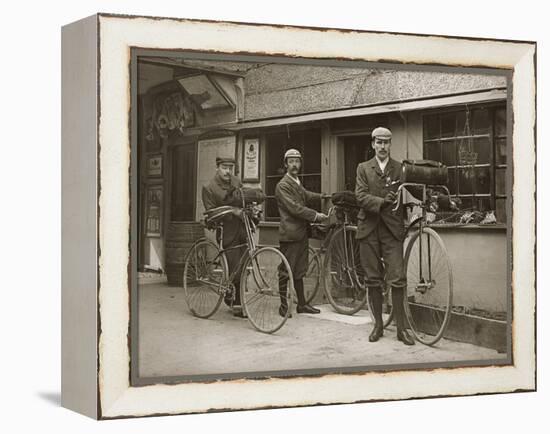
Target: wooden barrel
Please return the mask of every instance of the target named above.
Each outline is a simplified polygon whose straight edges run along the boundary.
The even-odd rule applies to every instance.
[[[182,285],[182,277],[185,257],[190,248],[196,240],[204,236],[204,228],[201,222],[171,222],[168,226],[165,245],[165,259],[167,279],[169,284],[178,286]]]

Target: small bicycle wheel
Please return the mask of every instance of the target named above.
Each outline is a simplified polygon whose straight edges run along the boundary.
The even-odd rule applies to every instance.
[[[263,247],[256,251],[244,263],[241,278],[241,302],[249,320],[256,329],[265,333],[273,333],[280,329],[286,321],[292,308],[292,296],[294,289],[290,265],[284,256],[278,249],[271,247]],[[288,279],[286,292],[279,294],[279,282],[280,278]],[[285,316],[280,316],[279,309],[282,304],[288,305]]]
[[[387,286],[383,292],[383,306],[382,310],[383,316],[383,325],[385,329],[392,323],[394,314],[391,296],[391,288]],[[373,313],[372,301],[368,294],[368,289],[367,292],[367,296],[369,313],[373,322],[375,321]]]
[[[320,286],[322,277],[321,272],[321,260],[319,255],[316,250],[309,246],[308,257],[308,269],[306,274],[304,278],[304,292],[306,304],[310,304],[313,300],[317,294]]]
[[[223,287],[228,278],[228,267],[226,258],[220,251],[216,244],[206,239],[202,239],[193,244],[186,257],[183,275],[183,283],[185,298],[188,306],[192,314],[201,318],[208,318],[217,310],[222,300],[224,294]]]
[[[418,232],[413,235],[406,248],[405,259],[407,278],[407,291],[404,301],[406,315],[412,332],[418,341],[427,345],[433,345],[439,341],[444,333],[451,316],[453,289],[453,281],[451,264],[445,247],[439,235],[432,228],[423,228],[422,232]]]
[[[325,293],[329,302],[338,313],[350,315],[355,313],[361,309],[366,303],[366,287],[365,283],[366,277],[360,262],[359,242],[356,239],[357,228],[353,226],[345,226],[335,231],[331,238],[325,255],[324,270],[324,285]]]

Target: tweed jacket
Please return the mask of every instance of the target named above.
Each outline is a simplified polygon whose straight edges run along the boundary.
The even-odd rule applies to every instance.
[[[390,158],[383,173],[375,157],[367,161],[359,164],[357,168],[356,187],[355,193],[358,203],[361,208],[358,215],[358,222],[357,239],[362,239],[369,235],[377,226],[382,220],[396,239],[403,240],[405,234],[403,218],[404,214],[402,206],[394,213],[391,206],[382,207],[384,202],[384,198],[389,191],[396,191],[396,185],[387,186],[392,182],[400,179],[402,167],[401,163]]]
[[[278,206],[280,216],[279,237],[280,241],[287,242],[298,241],[302,240],[309,235],[309,223],[315,221],[317,213],[315,210],[310,208],[316,201],[320,201],[321,195],[307,190],[300,184],[300,185],[286,173],[276,186],[275,195]]]
[[[232,176],[229,183],[225,182],[217,173],[212,180],[202,188],[202,198],[203,204],[206,210],[226,205],[238,207],[242,207],[242,200],[238,194],[236,189],[241,188],[242,184],[239,178]],[[227,215],[223,221],[223,245],[227,247],[233,244],[241,244],[246,237],[244,225],[239,217],[232,215]]]

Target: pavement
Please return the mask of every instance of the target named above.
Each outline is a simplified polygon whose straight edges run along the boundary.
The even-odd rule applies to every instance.
[[[266,334],[256,331],[247,320],[233,317],[231,311],[223,303],[215,314],[207,320],[193,317],[187,307],[182,288],[170,286],[162,282],[139,284],[139,377],[178,376],[289,370],[332,369],[427,363],[474,361],[505,359],[505,355],[491,349],[443,339],[433,348],[417,343],[409,347],[396,340],[394,327],[388,326],[383,337],[377,343],[370,343],[367,338],[373,326],[368,311],[361,311],[352,316],[341,315],[333,311],[329,305],[319,305],[321,315],[294,314],[276,334]]]

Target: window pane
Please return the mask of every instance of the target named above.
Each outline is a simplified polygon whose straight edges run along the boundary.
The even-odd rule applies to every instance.
[[[321,177],[320,175],[318,176],[299,176],[300,180],[305,188],[310,191],[320,193],[321,191]]]
[[[506,125],[507,127],[506,116],[506,108],[500,108],[495,110],[495,135],[500,136],[506,135],[507,134]]]
[[[448,166],[452,166],[456,165],[456,147],[455,140],[441,142],[441,159],[435,161],[440,161],[444,164]]]
[[[461,211],[469,211],[474,210],[484,212],[489,211],[492,209],[490,205],[490,198],[482,197],[484,198],[468,196],[470,197],[461,197],[462,203],[460,207]],[[475,221],[477,222],[472,223],[479,223],[479,221]]]
[[[477,159],[476,164],[485,164],[490,163],[491,159],[490,156],[491,154],[489,138],[478,138],[473,140],[473,150],[477,155]]]
[[[491,185],[490,178],[490,168],[467,168],[463,169],[459,169],[459,194],[471,194],[475,193],[480,194],[489,194]]]
[[[500,169],[496,169],[496,194],[499,195],[506,195],[506,168],[502,168]]]
[[[278,207],[275,198],[266,198],[265,204],[266,218],[278,218],[279,216]]]
[[[460,112],[456,113],[456,136],[461,136],[468,135],[468,131],[467,133],[465,122],[466,124],[466,112]]]
[[[495,158],[496,164],[507,164],[507,140],[506,138],[502,138],[500,139],[495,139]]]
[[[283,166],[283,159],[284,153],[286,149],[287,143],[287,138],[286,134],[282,133],[274,133],[266,136],[266,175],[272,175],[279,174],[280,170]]]
[[[274,195],[275,193],[275,189],[278,182],[280,181],[281,177],[270,177],[266,179],[266,194],[269,195]]]
[[[458,169],[458,179],[457,192],[460,194],[469,194],[473,193],[474,173],[473,169]]]
[[[428,115],[424,117],[424,129],[423,133],[424,139],[431,139],[439,137],[439,119],[437,115]]]
[[[304,160],[303,173],[321,173],[321,137],[320,130],[316,129],[317,130],[304,131],[303,136],[303,156]]]
[[[448,169],[448,187],[451,194],[455,194],[456,192],[457,181],[456,178],[457,170],[455,169]]]
[[[441,146],[440,142],[436,141],[434,142],[428,142],[424,144],[425,155],[424,156],[426,159],[438,161],[442,161],[441,154]]]
[[[497,222],[502,223],[507,223],[506,203],[506,199],[496,199],[496,216]]]
[[[486,167],[487,168],[475,168],[475,179],[476,193],[483,194],[488,194],[491,192],[491,188],[490,168]]]
[[[477,109],[473,111],[472,121],[473,119],[473,134],[488,134],[490,125],[489,113],[487,109]]]
[[[454,137],[456,134],[456,113],[449,113],[441,115],[441,137]]]
[[[476,164],[478,160],[478,156],[475,149],[474,140],[470,138],[464,139],[459,139],[457,144],[458,150],[458,165],[469,165]]]
[[[475,198],[474,202],[478,211],[485,212],[493,210],[490,203],[490,198],[483,197],[485,198]]]

